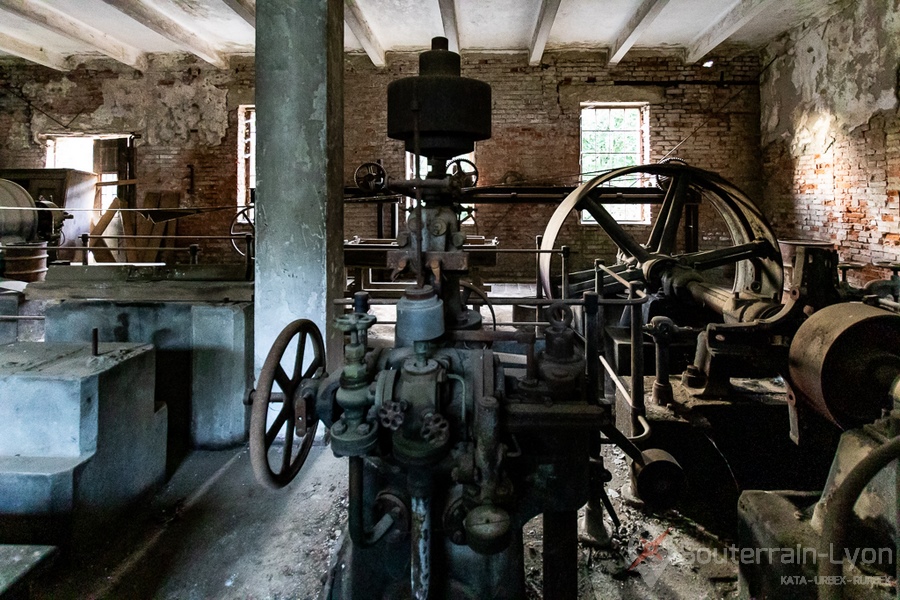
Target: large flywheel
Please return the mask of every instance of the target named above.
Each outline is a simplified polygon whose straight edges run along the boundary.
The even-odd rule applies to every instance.
[[[727,265],[734,265],[733,287],[729,293],[748,293],[762,298],[775,299],[782,291],[783,270],[776,237],[764,216],[752,201],[734,185],[714,173],[676,163],[664,163],[626,167],[605,173],[584,183],[573,191],[559,206],[552,216],[544,232],[541,250],[550,250],[557,246],[558,238],[564,223],[574,209],[587,211],[619,249],[622,260],[613,269],[626,279],[648,283],[651,278],[657,280],[660,270],[677,268],[690,270],[701,278],[704,271]],[[603,206],[602,196],[624,181],[623,187],[634,187],[636,181],[656,186],[664,198],[652,224],[647,242],[639,243]],[[731,238],[731,245],[710,250],[679,251],[679,236],[688,206],[699,202],[711,205],[720,215]],[[541,283],[550,298],[559,294],[551,279],[551,253],[541,253],[539,261]],[[588,288],[583,284],[581,290],[574,286],[566,291],[572,296]]]

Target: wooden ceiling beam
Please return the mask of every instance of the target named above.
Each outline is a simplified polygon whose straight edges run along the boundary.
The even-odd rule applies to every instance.
[[[529,49],[529,64],[533,66],[539,65],[544,52],[545,47],[558,11],[561,0],[542,0],[538,18]]]
[[[255,29],[256,25],[255,8],[256,10],[255,0],[221,0],[225,5]]]
[[[751,21],[767,10],[775,6],[784,0],[741,0],[728,11],[717,21],[711,25],[699,36],[692,43],[687,49],[685,61],[688,65],[698,61],[733,35]]]
[[[195,32],[188,30],[171,18],[140,0],[102,0],[107,4],[171,41],[184,50],[219,68],[228,68],[228,60]]]
[[[0,32],[0,50],[7,53],[58,71],[66,71],[71,70],[69,63],[62,55],[48,49],[31,44],[10,36]]]
[[[460,50],[460,46],[457,17],[456,12],[455,0],[439,0],[439,4],[444,33],[449,42],[449,50],[458,53]]]
[[[608,63],[613,66],[618,64],[637,41],[645,30],[649,27],[671,0],[644,0],[622,30],[617,34],[615,45],[611,48]]]
[[[379,68],[386,66],[385,55],[385,51],[371,29],[361,10],[355,0],[345,0],[344,20],[358,40],[374,65]]]
[[[0,0],[0,7],[30,22],[71,39],[82,43],[107,56],[141,71],[145,68],[145,56],[139,49],[124,43],[82,21],[75,19],[44,4],[27,0]]]

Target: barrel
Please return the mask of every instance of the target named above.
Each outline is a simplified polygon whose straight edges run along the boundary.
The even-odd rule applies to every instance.
[[[44,280],[48,269],[47,264],[48,255],[47,250],[47,241],[27,244],[10,244],[2,246],[3,262],[3,277],[24,282],[35,282]]]
[[[21,243],[30,241],[37,236],[38,220],[35,203],[27,191],[19,185],[9,180],[0,179],[0,243]]]

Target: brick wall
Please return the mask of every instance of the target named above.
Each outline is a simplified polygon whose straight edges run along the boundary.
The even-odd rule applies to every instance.
[[[237,106],[253,103],[254,70],[252,58],[234,58],[230,70],[218,70],[192,57],[156,56],[143,74],[111,60],[92,60],[67,73],[11,61],[0,63],[0,168],[43,168],[45,160],[42,139],[46,135],[85,134],[137,134],[138,202],[148,192],[169,191],[180,192],[182,207],[229,207],[225,210],[184,217],[178,221],[178,235],[227,235],[236,200],[237,140]],[[201,261],[212,263],[241,261],[227,241],[201,241]],[[187,263],[187,254],[180,254],[178,260]],[[193,166],[193,186],[192,190],[189,165]],[[189,239],[177,245],[188,246]]]
[[[757,86],[666,85],[662,82],[696,80],[755,80],[760,66],[756,53],[724,52],[712,69],[683,65],[680,58],[651,52],[634,52],[615,69],[607,68],[603,54],[588,52],[549,52],[540,66],[528,66],[525,54],[474,54],[463,56],[463,75],[487,81],[493,87],[493,138],[477,145],[476,158],[483,184],[501,183],[509,172],[517,172],[530,183],[575,184],[579,170],[579,118],[581,101],[645,101],[650,103],[651,161],[658,160],[683,141],[674,154],[696,166],[720,172],[757,199],[760,193],[758,146],[759,100]],[[68,132],[52,119],[71,124],[71,130],[89,134],[138,133],[139,199],[148,191],[180,191],[183,207],[233,206],[236,197],[237,106],[253,103],[253,59],[234,59],[229,70],[217,70],[191,57],[156,57],[143,75],[112,61],[95,60],[67,73],[9,62],[0,65],[0,167],[44,167],[40,136]],[[345,177],[349,184],[357,164],[380,158],[394,177],[404,176],[403,144],[386,138],[386,89],[389,81],[417,73],[417,55],[389,53],[387,68],[376,70],[364,55],[347,55],[345,63]],[[479,205],[476,233],[501,239],[502,248],[531,247],[553,212],[554,206]],[[573,247],[576,266],[590,267],[594,258],[614,259],[613,247],[596,226],[578,224],[573,215],[566,224],[558,243]],[[225,234],[233,212],[224,211],[183,218],[179,223],[179,235]],[[488,280],[533,278],[533,257],[503,255],[497,267],[484,273]],[[375,235],[375,207],[351,205],[346,210],[345,237]],[[722,222],[704,213],[702,230],[707,248],[725,243]],[[239,261],[226,243],[205,242],[202,259],[206,262]],[[641,241],[646,238],[647,227],[627,227]],[[53,119],[15,97],[12,92],[25,97]],[[620,80],[661,85],[613,85]],[[193,165],[193,193],[189,193],[189,165]]]
[[[528,66],[526,54],[471,54],[463,56],[463,75],[482,80],[492,85],[493,138],[476,144],[475,157],[483,184],[501,183],[513,171],[532,184],[576,184],[579,172],[580,108],[581,102],[642,101],[650,103],[650,159],[656,162],[689,136],[673,154],[693,165],[719,172],[758,200],[760,195],[759,128],[759,99],[757,86],[671,85],[614,85],[615,81],[660,82],[695,80],[756,80],[760,64],[755,53],[734,53],[716,57],[713,69],[683,65],[680,58],[651,52],[634,52],[614,69],[607,68],[604,55],[590,52],[549,52],[539,66]],[[357,163],[382,158],[390,174],[403,175],[403,143],[386,140],[386,85],[392,80],[417,73],[417,58],[411,55],[389,54],[387,68],[378,72],[363,55],[346,57],[345,172],[349,179]],[[531,205],[478,205],[477,228],[469,228],[481,235],[499,238],[503,248],[531,248],[554,211],[555,206]],[[567,221],[557,243],[572,247],[575,268],[590,268],[595,257],[613,261],[615,248],[597,226],[579,224],[574,213]],[[513,279],[528,280],[534,277],[534,257],[500,255],[497,267],[484,272],[485,280]],[[345,210],[345,235],[374,236],[375,208],[355,206]],[[706,210],[702,216],[703,247],[714,247],[729,243],[720,218]],[[625,228],[640,241],[645,241],[649,228],[631,225]]]
[[[867,264],[865,269],[850,276],[857,283],[889,276],[889,270],[872,266],[872,261],[900,261],[900,118],[896,93],[896,67],[900,59],[900,21],[894,8],[876,0],[862,0],[848,5],[830,18],[805,23],[766,48],[763,62],[770,65],[761,80],[764,167],[766,208],[781,237],[823,240],[835,242],[842,260]]]

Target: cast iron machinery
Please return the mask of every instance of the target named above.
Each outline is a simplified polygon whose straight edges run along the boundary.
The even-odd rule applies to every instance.
[[[692,358],[682,379],[700,397],[728,395],[730,377],[782,375],[788,384],[793,439],[814,444],[823,422],[849,429],[879,418],[898,396],[900,278],[895,277],[856,289],[846,282],[846,269],[833,250],[813,244],[797,244],[787,286],[778,241],[762,214],[740,190],[716,174],[676,163],[619,168],[570,190],[544,232],[538,277],[546,298],[531,300],[549,325],[541,330],[500,331],[483,327],[480,313],[467,307],[465,278],[472,263],[460,225],[465,203],[485,196],[473,164],[453,157],[471,151],[475,141],[490,137],[490,87],[460,76],[460,56],[447,50],[446,40],[437,37],[432,50],[421,54],[419,75],[395,82],[388,89],[388,133],[428,161],[428,174],[409,180],[392,180],[377,162],[358,168],[355,181],[362,191],[415,197],[404,230],[384,253],[387,269],[413,280],[399,300],[393,346],[371,339],[370,297],[361,291],[352,298],[352,310],[335,320],[345,339],[343,367],[327,371],[321,333],[311,321],[297,320],[281,332],[265,362],[252,400],[251,457],[259,481],[270,487],[284,487],[297,475],[310,449],[319,421],[329,428],[332,451],[349,459],[349,522],[324,592],[325,598],[524,598],[522,526],[535,515],[543,514],[545,599],[577,597],[576,510],[588,505],[580,534],[602,542],[604,509],[616,518],[603,486],[610,479],[599,450],[603,444],[617,444],[630,459],[633,493],[650,507],[665,508],[675,503],[685,483],[679,464],[662,449],[643,449],[649,431],[644,404],[643,348],[650,338],[657,354],[652,398],[661,406],[672,403],[670,349],[686,339]],[[617,264],[553,277],[550,258],[566,219],[574,209],[589,212],[620,251]],[[655,221],[646,244],[638,243],[602,206],[615,195],[656,202]],[[698,207],[710,204],[721,217],[731,242],[707,251],[698,248]],[[616,361],[610,345],[615,327],[626,331],[629,359]],[[640,179],[652,185],[636,190],[614,187],[618,178]],[[847,380],[857,387],[868,372],[867,392],[848,401]],[[852,350],[860,340],[875,336],[883,340],[858,353]],[[630,373],[630,387],[618,378]]]
[[[446,40],[436,39],[434,49],[420,56],[420,75],[395,82],[389,88],[389,134],[429,161],[428,177],[405,181],[390,181],[372,164],[358,171],[359,183],[417,197],[402,244],[388,255],[389,267],[416,277],[396,306],[397,318],[394,346],[387,349],[368,342],[373,323],[365,292],[355,295],[353,311],[338,318],[335,324],[345,335],[344,366],[326,373],[321,334],[310,321],[298,320],[282,331],[265,362],[252,401],[251,456],[259,481],[271,487],[283,487],[297,474],[309,450],[319,420],[328,428],[334,454],[349,457],[349,518],[339,571],[326,593],[333,598],[524,598],[522,525],[543,512],[545,545],[545,598],[575,598],[577,591],[577,510],[599,493],[607,474],[600,458],[601,443],[615,443],[633,460],[635,488],[649,502],[662,507],[674,501],[683,482],[679,466],[666,452],[640,449],[614,426],[612,406],[603,399],[595,357],[585,359],[596,351],[597,328],[598,297],[566,303],[545,301],[548,325],[542,333],[483,330],[479,313],[465,306],[460,292],[468,264],[460,230],[460,192],[474,181],[471,166],[451,159],[490,134],[490,87],[459,76],[459,56],[446,50]],[[515,348],[524,356],[525,369],[504,365],[493,345]],[[579,335],[573,328],[572,304],[584,305],[590,324]],[[286,352],[294,359],[287,371],[281,363]],[[599,508],[594,529],[603,529]]]

